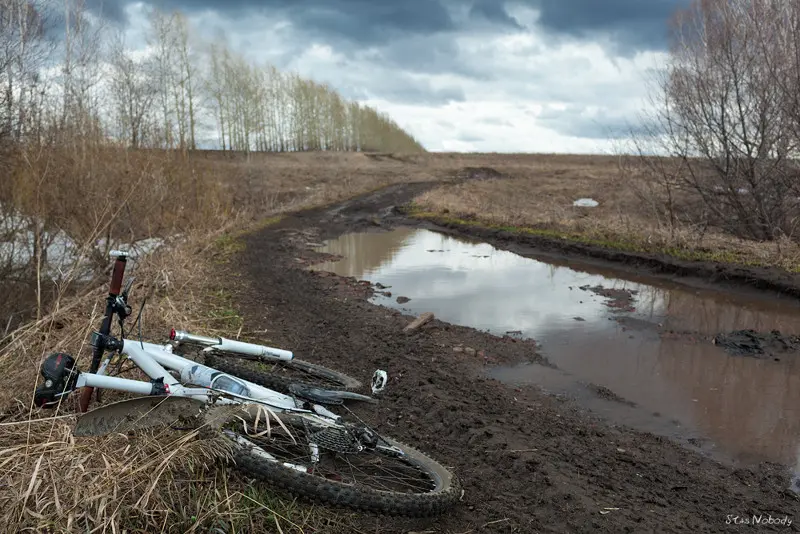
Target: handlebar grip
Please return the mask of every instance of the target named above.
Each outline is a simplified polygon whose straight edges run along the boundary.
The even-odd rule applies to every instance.
[[[94,387],[84,386],[80,394],[79,401],[79,409],[81,413],[87,413]]]
[[[127,261],[125,257],[121,256],[116,259],[114,266],[110,288],[110,293],[114,295],[120,295],[122,287],[122,282]]]

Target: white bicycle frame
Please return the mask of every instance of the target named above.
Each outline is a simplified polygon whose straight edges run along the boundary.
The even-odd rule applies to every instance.
[[[150,378],[156,380],[162,379],[167,395],[195,398],[206,402],[233,403],[239,404],[252,403],[262,404],[280,412],[314,414],[338,420],[338,416],[320,405],[312,404],[312,411],[305,409],[292,397],[231,375],[226,374],[173,353],[171,344],[160,345],[127,339],[123,339],[123,347],[121,353],[125,355]],[[110,357],[103,362],[97,373],[79,373],[76,388],[87,386],[102,389],[112,389],[145,395],[153,395],[154,383],[104,375],[110,361]],[[182,376],[213,377],[199,387],[186,387],[166,369],[174,370]],[[223,377],[247,388],[248,395],[237,394],[221,389],[214,388],[215,383]],[[234,342],[240,350],[235,351],[247,354],[264,353],[263,349],[271,348],[242,342]],[[212,398],[215,392],[223,395],[218,398]],[[232,346],[227,344],[226,349],[230,350]]]

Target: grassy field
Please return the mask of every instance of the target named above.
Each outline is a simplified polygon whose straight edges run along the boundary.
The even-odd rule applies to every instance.
[[[443,155],[430,157],[434,167],[445,167],[447,162],[463,169],[460,173],[485,178],[436,188],[419,196],[415,201],[412,212],[418,217],[446,222],[502,228],[509,231],[580,242],[624,251],[662,253],[682,259],[779,268],[791,272],[800,270],[800,248],[788,237],[767,243],[737,238],[699,221],[698,203],[688,191],[673,192],[673,221],[666,214],[667,195],[634,158],[606,156],[516,155]],[[572,202],[581,198],[592,198],[600,204],[596,207],[575,207]]]
[[[200,152],[188,156],[155,152],[100,151],[72,160],[57,177],[48,176],[54,191],[72,192],[77,175],[93,184],[89,198],[103,198],[107,187],[115,191],[117,219],[85,212],[87,194],[52,195],[50,208],[45,201],[20,205],[41,208],[30,215],[58,214],[51,221],[71,220],[75,233],[88,243],[113,231],[119,237],[164,237],[179,233],[183,239],[145,258],[136,268],[132,299],[135,313],[146,294],[145,339],[162,341],[171,327],[266,341],[262,335],[244,331],[235,301],[215,283],[216,268],[244,245],[236,237],[278,221],[283,214],[305,208],[330,204],[395,182],[438,181],[443,184],[414,199],[415,216],[545,235],[627,250],[662,252],[686,258],[772,266],[796,272],[799,248],[787,241],[759,243],[735,239],[715,231],[682,223],[668,227],[658,206],[664,202],[631,165],[618,158],[595,156],[319,153],[250,155]],[[210,441],[163,435],[75,441],[70,434],[77,408],[71,400],[54,413],[33,408],[31,402],[42,358],[56,349],[80,355],[79,365],[86,369],[89,355],[88,336],[99,322],[108,273],[101,268],[90,283],[64,279],[48,292],[35,292],[36,279],[29,280],[26,302],[36,304],[37,295],[46,295],[38,309],[39,319],[28,321],[9,333],[0,343],[0,364],[5,371],[0,382],[0,486],[0,524],[9,532],[25,530],[89,531],[95,528],[122,532],[207,532],[217,528],[227,532],[300,532],[309,525],[330,531],[346,523],[346,516],[326,510],[322,513],[257,489],[225,467]],[[597,208],[574,208],[573,201],[586,196],[600,202]],[[18,168],[18,183],[24,185],[37,168]],[[7,188],[5,199],[25,199],[25,189]]]

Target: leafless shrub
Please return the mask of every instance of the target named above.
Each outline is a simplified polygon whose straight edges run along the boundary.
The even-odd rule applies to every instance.
[[[800,206],[800,168],[796,159],[799,141],[797,93],[800,56],[791,52],[800,49],[796,27],[800,9],[796,3],[767,0],[697,0],[690,8],[678,12],[673,21],[670,61],[656,82],[653,103],[656,110],[650,118],[648,134],[639,138],[637,145],[644,164],[652,174],[653,184],[660,189],[671,221],[675,219],[675,193],[685,192],[684,202],[698,202],[694,206],[684,204],[683,208],[702,206],[706,221],[740,237],[762,240],[794,235]],[[665,158],[652,157],[653,152],[663,154]]]

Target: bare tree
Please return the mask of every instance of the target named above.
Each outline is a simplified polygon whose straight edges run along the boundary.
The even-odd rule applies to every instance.
[[[125,48],[124,36],[120,35],[112,46],[110,57],[112,71],[110,91],[117,117],[117,122],[121,138],[125,140],[134,150],[142,145],[150,116],[151,105],[155,98],[157,92],[153,77],[147,69],[151,67],[146,60],[135,60]]]
[[[196,108],[197,78],[195,64],[197,60],[196,53],[192,44],[188,23],[183,14],[177,12],[175,20],[175,27],[180,69],[179,84],[181,98],[180,119],[184,125],[182,130],[188,130],[188,149],[196,150]]]
[[[106,26],[100,18],[89,20],[84,0],[65,0],[64,6],[65,38],[60,83],[63,100],[60,128],[68,138],[85,140],[89,138],[97,139],[101,134],[101,101],[102,93],[100,86],[103,76],[102,67],[104,60]]]
[[[714,223],[738,235],[758,239],[774,239],[780,235],[793,233],[800,189],[798,168],[791,155],[796,154],[798,140],[776,74],[785,70],[786,54],[770,57],[778,49],[775,38],[768,35],[759,19],[774,2],[770,0],[697,0],[690,8],[678,12],[672,24],[673,41],[668,65],[656,88],[660,104],[651,124],[650,134],[661,144],[662,151],[680,161],[679,182],[698,196]],[[780,23],[775,16],[771,22]]]
[[[154,66],[153,72],[154,80],[158,92],[157,99],[160,109],[163,146],[168,149],[174,148],[175,144],[176,108],[175,95],[175,81],[178,76],[175,65],[176,64],[178,45],[176,40],[175,23],[175,15],[166,13],[153,9],[149,14],[150,26],[148,36],[148,43],[154,50],[153,56]]]
[[[52,45],[45,39],[45,34],[54,22],[54,14],[46,2],[34,0],[0,0],[0,136],[11,136],[18,141],[22,139],[32,118],[28,104],[29,99],[33,96],[35,103],[40,83],[40,72],[53,49]]]

